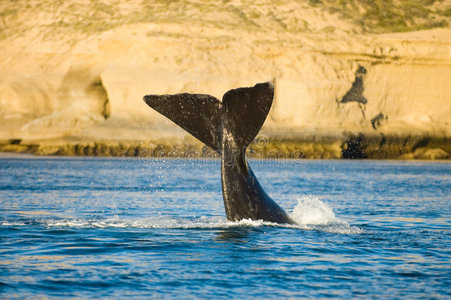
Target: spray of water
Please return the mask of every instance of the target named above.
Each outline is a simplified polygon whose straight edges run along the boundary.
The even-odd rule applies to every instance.
[[[306,197],[298,199],[298,203],[295,207],[290,217],[298,224],[294,225],[279,224],[257,220],[244,219],[236,222],[232,222],[223,217],[217,216],[213,216],[209,217],[205,216],[188,218],[164,215],[151,216],[139,218],[116,215],[108,218],[95,218],[91,219],[79,218],[36,218],[24,220],[4,220],[0,225],[3,226],[21,226],[34,225],[50,227],[96,228],[152,228],[175,229],[185,229],[204,228],[208,229],[234,227],[250,227],[273,226],[304,229],[305,230],[316,230],[328,232],[348,234],[357,233],[361,233],[362,230],[354,226],[350,226],[347,222],[336,217],[334,212],[331,206],[316,197]]]
[[[312,229],[330,232],[341,233],[361,233],[362,230],[354,226],[350,226],[347,222],[335,216],[335,214],[331,206],[325,202],[321,201],[318,197],[307,196],[302,198],[298,199],[298,203],[295,207],[291,216],[292,218],[297,224],[305,229]]]

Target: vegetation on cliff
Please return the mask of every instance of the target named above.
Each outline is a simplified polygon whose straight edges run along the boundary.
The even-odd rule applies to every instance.
[[[379,33],[400,32],[429,29],[448,26],[451,15],[451,6],[449,2],[441,0],[355,0],[308,0],[311,5],[322,7],[330,12],[339,14],[344,18],[351,20],[366,32]]]
[[[59,33],[78,32],[86,35],[109,30],[124,25],[151,22],[205,24],[217,27],[228,28],[245,27],[249,29],[268,28],[279,28],[291,32],[307,32],[313,29],[308,19],[292,18],[297,14],[292,10],[301,9],[318,8],[346,20],[352,21],[358,30],[373,33],[400,32],[445,27],[449,25],[451,14],[451,5],[449,1],[439,0],[313,0],[284,2],[279,0],[253,1],[248,0],[234,1],[167,0],[149,1],[129,1],[125,3],[101,0],[75,0],[69,1],[59,0],[45,1],[23,0],[3,0],[0,4],[0,38],[23,35],[24,30],[32,30],[35,23],[26,16],[40,16],[48,20],[39,25],[47,29],[47,37]],[[335,30],[332,25],[324,30]]]

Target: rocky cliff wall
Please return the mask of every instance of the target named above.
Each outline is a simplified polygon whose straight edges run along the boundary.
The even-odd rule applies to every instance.
[[[257,17],[254,25],[249,23],[250,10],[241,10],[244,16],[232,10],[222,12],[216,8],[200,17],[197,7],[185,12],[198,17],[192,22],[179,16],[171,23],[168,19],[117,24],[109,29],[80,32],[59,22],[51,25],[34,10],[19,14],[17,19],[6,19],[11,33],[0,40],[0,119],[3,125],[0,129],[0,138],[5,145],[12,139],[34,144],[53,140],[101,141],[184,140],[187,134],[147,107],[142,100],[143,95],[187,92],[212,94],[220,99],[227,90],[264,81],[273,81],[276,89],[275,100],[262,132],[270,138],[302,141],[335,140],[345,144],[350,137],[361,135],[380,144],[383,140],[398,140],[402,145],[407,139],[428,137],[446,143],[451,134],[451,29],[447,28],[397,34],[372,34],[360,32],[356,26],[316,7],[305,6],[301,9],[294,0],[290,5],[270,8],[265,14],[254,8],[267,18]],[[46,11],[45,17],[58,19],[60,11]],[[272,12],[279,16],[283,26],[270,16]],[[23,15],[37,17],[32,25]],[[28,28],[19,34],[10,28]],[[83,1],[72,1],[83,5]]]

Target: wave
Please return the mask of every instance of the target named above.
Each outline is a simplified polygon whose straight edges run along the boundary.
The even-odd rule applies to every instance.
[[[132,217],[115,215],[108,218],[94,218],[90,219],[80,218],[66,218],[38,217],[10,220],[3,220],[0,226],[24,226],[29,225],[44,226],[50,228],[59,227],[82,228],[133,228],[178,229],[208,229],[238,227],[251,227],[270,226],[290,228],[297,228],[307,230],[316,230],[334,233],[352,234],[363,232],[358,227],[350,226],[347,222],[337,218],[331,207],[326,203],[315,197],[306,197],[299,200],[291,215],[292,219],[297,223],[296,225],[280,224],[258,220],[245,219],[234,222],[228,220],[224,217],[217,216],[185,217],[177,217],[166,215],[151,216],[138,218]]]

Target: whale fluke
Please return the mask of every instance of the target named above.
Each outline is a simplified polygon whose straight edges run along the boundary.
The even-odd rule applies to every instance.
[[[261,129],[268,114],[272,104],[274,93],[274,88],[272,83],[268,82],[255,85],[254,87],[248,88],[240,88],[231,90],[225,93],[222,100],[223,110],[223,123],[232,134],[236,142],[238,147],[247,147],[252,141]]]
[[[219,152],[221,147],[219,131],[221,126],[221,110],[222,104],[218,99],[212,96],[201,94],[193,94],[183,93],[185,94],[165,95],[148,95],[144,97],[144,101],[151,107],[184,129],[205,144]]]
[[[213,96],[200,94],[150,95],[144,96],[144,101],[151,107],[168,118],[198,139],[221,154],[221,172],[223,196],[227,219],[234,221],[245,219],[260,220],[279,223],[296,223],[266,194],[246,161],[246,148],[259,132],[268,114],[272,104],[274,93],[274,88],[271,82],[257,84],[253,87],[240,88],[231,90],[224,94],[222,102]]]

